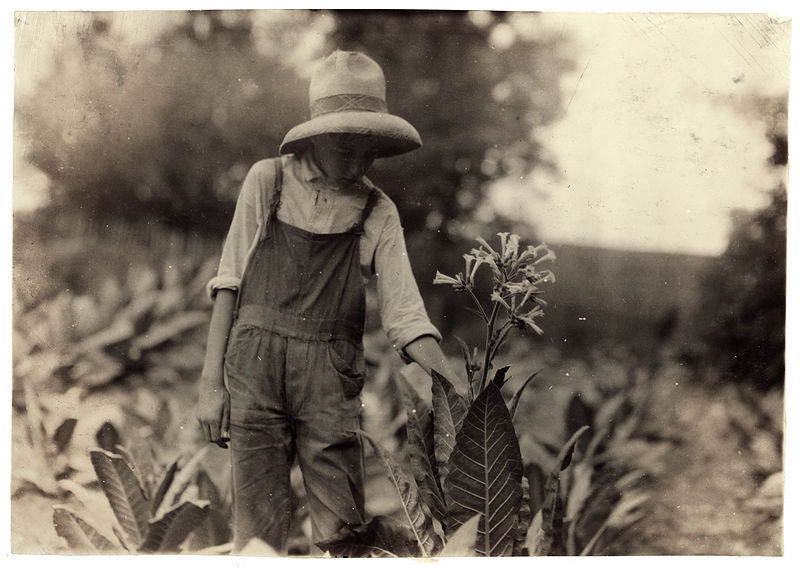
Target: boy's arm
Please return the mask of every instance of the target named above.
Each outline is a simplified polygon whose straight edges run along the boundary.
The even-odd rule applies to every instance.
[[[225,239],[217,273],[207,284],[207,293],[213,300],[218,290],[239,288],[247,257],[253,245],[262,222],[266,189],[272,187],[274,177],[273,169],[268,160],[262,160],[252,166],[242,184],[229,230]]]
[[[395,206],[388,200],[391,205],[379,234],[374,255],[374,265],[377,278],[377,288],[381,321],[390,342],[404,357],[406,356],[418,364],[429,374],[433,368],[461,390],[466,391],[465,381],[457,376],[452,370],[439,344],[441,336],[429,319],[409,262],[401,223]]]
[[[450,381],[456,388],[460,392],[466,392],[465,380],[459,377],[452,369],[436,338],[430,335],[426,335],[418,338],[406,346],[404,350],[407,356],[419,365],[429,374],[432,369],[436,371]]]
[[[225,443],[228,438],[230,407],[229,395],[224,384],[224,357],[232,324],[237,292],[229,289],[219,289],[216,294],[209,329],[205,359],[198,388],[197,418],[205,438],[210,442],[215,442],[223,448],[228,448]]]
[[[237,295],[236,290],[240,285],[246,259],[263,219],[265,187],[274,183],[276,161],[262,160],[252,166],[243,182],[230,228],[225,241],[217,275],[208,282],[207,291],[214,302],[203,369],[201,375],[197,408],[197,418],[204,436],[207,440],[225,448],[229,427],[229,396],[224,384],[224,357],[231,328]]]

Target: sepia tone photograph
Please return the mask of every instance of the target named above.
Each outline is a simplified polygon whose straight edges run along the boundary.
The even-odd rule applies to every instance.
[[[783,558],[784,520],[787,234],[791,17],[774,13],[586,12],[321,8],[317,9],[18,11],[13,13],[13,181],[11,207],[10,556],[163,554],[297,558],[415,558],[557,556],[718,556]]]

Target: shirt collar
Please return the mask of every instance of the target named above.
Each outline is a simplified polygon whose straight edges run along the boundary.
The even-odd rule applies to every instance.
[[[300,173],[303,181],[312,183],[323,179],[323,173],[322,171],[313,159],[310,151],[303,153],[303,154],[300,160]]]

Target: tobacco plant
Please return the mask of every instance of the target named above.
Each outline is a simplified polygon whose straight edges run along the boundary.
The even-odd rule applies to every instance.
[[[494,360],[511,330],[528,328],[541,335],[542,331],[536,321],[544,315],[541,285],[555,281],[553,273],[541,265],[556,258],[547,246],[520,248],[518,236],[500,233],[500,251],[479,238],[480,246],[465,255],[465,271],[452,277],[437,272],[434,283],[449,285],[471,298],[487,331],[482,359],[461,340],[466,369],[467,395],[463,397],[447,379],[434,370],[432,374],[432,404],[429,408],[412,386],[400,380],[407,413],[407,432],[413,476],[409,476],[383,447],[367,433],[361,433],[385,467],[399,495],[407,526],[400,526],[386,519],[373,519],[367,527],[345,528],[336,539],[317,545],[337,555],[502,556],[530,554],[545,555],[557,550],[562,542],[563,506],[560,485],[562,473],[569,466],[577,441],[588,427],[579,428],[562,448],[546,484],[546,498],[535,519],[532,515],[520,446],[512,420],[523,391],[537,373],[531,374],[517,389],[507,405],[501,390],[507,382],[509,367],[500,367],[489,379]],[[482,266],[491,270],[493,285],[488,307],[479,300],[475,288],[475,275]]]
[[[204,287],[213,267],[209,264],[197,264],[187,260],[166,265],[162,273],[147,267],[132,268],[125,279],[107,278],[94,294],[78,295],[67,291],[27,307],[21,302],[15,303],[12,402],[15,434],[14,475],[20,481],[19,488],[33,486],[48,496],[61,496],[59,481],[69,479],[81,483],[91,482],[94,476],[86,449],[95,445],[112,451],[124,426],[143,425],[155,439],[162,439],[172,424],[171,410],[164,393],[184,378],[196,375],[202,354],[202,327],[209,319]]]
[[[433,284],[451,285],[457,292],[466,293],[473,302],[486,329],[486,335],[482,365],[477,360],[477,347],[471,353],[467,345],[459,340],[464,354],[470,402],[474,400],[476,393],[481,393],[487,385],[488,375],[495,357],[512,329],[529,329],[540,335],[544,332],[535,321],[544,316],[543,307],[547,304],[542,297],[542,285],[556,282],[552,271],[541,267],[542,263],[551,262],[556,259],[554,252],[545,245],[529,246],[521,251],[518,235],[500,232],[500,250],[496,251],[482,238],[477,239],[480,246],[463,255],[466,269],[453,277],[437,272]],[[475,279],[477,272],[482,267],[491,268],[492,289],[488,311],[476,295]],[[497,381],[501,387],[505,380],[501,376]]]
[[[186,462],[179,458],[156,474],[153,466],[135,458],[128,449],[117,446],[117,453],[95,448],[89,454],[101,488],[115,517],[110,525],[97,523],[97,505],[87,498],[88,492],[76,483],[68,486],[78,500],[84,502],[85,511],[78,511],[66,505],[55,505],[53,513],[53,521],[57,534],[65,539],[72,550],[79,553],[174,552],[185,550],[200,550],[226,542],[230,537],[227,515],[218,490],[199,464],[204,455],[202,451]]]

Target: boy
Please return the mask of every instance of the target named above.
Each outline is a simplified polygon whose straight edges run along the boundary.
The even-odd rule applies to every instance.
[[[222,446],[230,439],[234,514],[234,549],[239,550],[253,537],[260,538],[285,555],[291,513],[289,472],[296,455],[306,487],[314,543],[332,537],[343,525],[364,523],[364,482],[362,448],[357,433],[365,368],[362,343],[365,312],[364,277],[376,274],[382,324],[393,346],[428,372],[435,369],[455,379],[437,342],[442,338],[428,318],[411,271],[397,210],[389,198],[364,176],[375,159],[408,152],[421,146],[419,134],[407,121],[386,112],[384,75],[379,65],[361,53],[336,51],[319,66],[310,83],[311,119],[291,129],[280,146],[281,158],[256,162],[245,179],[222,255],[218,275],[209,282],[209,293],[214,300],[206,355],[200,383],[197,417],[206,439]]]

